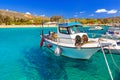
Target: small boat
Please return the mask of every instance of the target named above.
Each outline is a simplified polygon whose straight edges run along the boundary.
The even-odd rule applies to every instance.
[[[55,55],[61,55],[72,58],[79,59],[90,59],[92,55],[96,52],[101,49],[101,45],[100,47],[98,40],[100,39],[96,38],[97,39],[93,38],[89,38],[86,32],[84,32],[82,24],[78,22],[70,22],[66,23],[62,23],[58,24],[57,31],[57,33],[53,32],[49,32],[49,34],[44,34],[44,36],[42,36],[42,39],[40,43],[42,47],[43,45],[45,46],[53,51],[54,51]]]
[[[90,28],[89,30],[103,30],[103,28],[101,26],[97,25],[95,26]]]
[[[101,38],[101,41],[100,42],[102,46],[104,45],[108,45],[106,46],[103,47],[106,53],[120,54],[120,40],[116,40],[105,38]]]
[[[120,28],[116,27],[110,27],[106,33],[107,34],[101,35],[104,37],[112,39],[120,39]]]

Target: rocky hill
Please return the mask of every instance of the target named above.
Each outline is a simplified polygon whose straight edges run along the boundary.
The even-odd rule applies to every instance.
[[[50,19],[46,17],[36,16],[26,13],[22,13],[14,11],[4,10],[0,10],[0,24],[6,24],[7,25],[16,24],[20,25],[21,24],[41,24],[43,19],[45,20],[43,21]]]
[[[12,18],[26,18],[24,19],[30,18],[25,15],[28,15],[28,14],[21,13],[13,11],[4,10],[0,10],[0,15],[4,16],[8,16]],[[29,15],[29,16],[34,17],[30,15]]]
[[[63,22],[66,20],[60,16],[52,16],[51,18],[38,16],[35,16],[27,13],[26,15],[26,13],[22,13],[14,11],[4,10],[0,10],[0,24],[12,25],[13,24],[18,25],[22,24],[20,25],[25,24],[42,24],[44,20],[44,23],[47,22],[51,21],[56,22],[61,21],[59,22]],[[98,18],[94,19],[96,18],[91,19],[93,18],[88,18],[84,19],[78,18],[77,21],[81,22],[83,24],[93,24],[97,22],[97,23],[102,24],[118,23],[120,23],[120,16],[115,17],[103,18],[100,18],[96,19]],[[76,21],[76,19],[74,18],[70,18],[69,21]]]

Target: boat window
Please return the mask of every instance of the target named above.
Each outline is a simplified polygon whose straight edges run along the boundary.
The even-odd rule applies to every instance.
[[[82,26],[78,26],[76,27],[78,32],[84,32],[83,27]]]
[[[69,34],[69,32],[68,28],[64,27],[60,27],[59,30],[59,32],[65,34]]]
[[[76,32],[72,30],[74,29],[70,29],[70,34],[74,34]]]
[[[71,27],[71,32],[72,34],[75,33],[83,32],[83,30],[82,26],[75,26]]]

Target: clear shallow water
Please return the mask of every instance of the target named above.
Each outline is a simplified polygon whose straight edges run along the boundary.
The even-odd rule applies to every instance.
[[[78,60],[65,57],[62,56],[58,57],[53,54],[53,52],[44,47],[42,48],[39,47],[40,37],[40,33],[41,29],[37,28],[13,28],[9,29],[0,29],[0,80],[110,80],[110,76],[109,76],[105,62],[102,54],[100,53],[102,52],[98,52],[93,55],[90,60]],[[109,61],[110,67],[111,68],[114,79],[115,80],[120,80],[120,72],[115,66],[109,54],[106,54]],[[113,55],[114,58],[119,67],[120,65],[120,55]],[[46,34],[49,30],[53,31],[57,31],[56,30],[55,28],[51,28],[49,29],[45,28],[44,31]]]

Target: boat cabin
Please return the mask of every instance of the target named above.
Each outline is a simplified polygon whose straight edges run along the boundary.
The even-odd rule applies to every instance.
[[[77,43],[81,43],[79,44],[88,42],[88,37],[87,33],[84,32],[82,24],[78,22],[70,22],[68,23],[64,23],[58,24],[57,31],[57,33],[54,32],[50,33],[48,33],[50,34],[45,37],[53,41],[61,43],[71,44],[75,45],[74,44],[76,45]]]
[[[76,35],[79,35],[81,38],[83,35],[87,35],[84,31],[82,24],[78,22],[70,22],[68,23],[64,23],[58,24],[58,36],[61,37],[71,38],[74,39]]]
[[[61,39],[64,41],[68,40],[66,41],[71,43],[71,41],[70,41],[71,39],[73,43],[74,43],[77,36],[81,39],[81,38],[86,39],[87,42],[88,40],[88,36],[86,32],[85,34],[83,27],[81,23],[77,22],[70,22],[68,23],[64,23],[58,24],[58,32],[57,30],[58,33],[57,34],[60,40]],[[81,40],[84,41],[86,40]],[[66,40],[63,40],[64,39]]]

